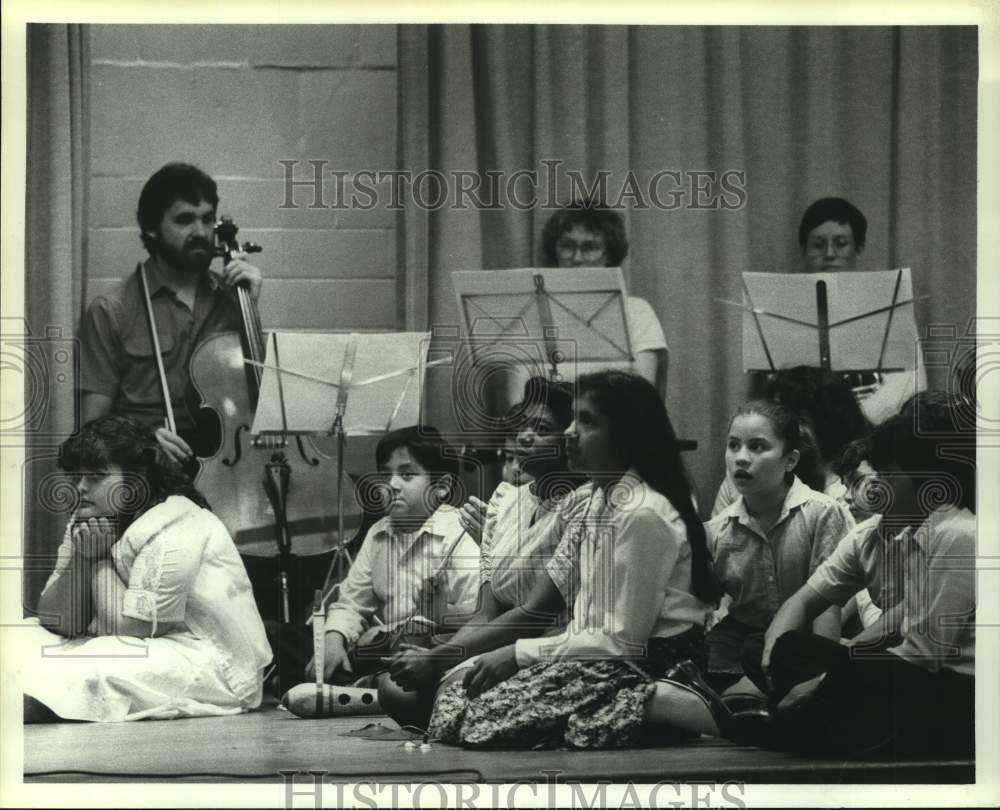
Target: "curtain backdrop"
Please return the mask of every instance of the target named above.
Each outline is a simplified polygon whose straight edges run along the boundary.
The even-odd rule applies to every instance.
[[[867,215],[870,232],[860,268],[872,270],[909,266],[913,273],[919,327],[963,334],[976,309],[976,148],[977,36],[974,27],[865,28],[490,26],[402,26],[400,36],[401,162],[404,169],[472,172],[534,170],[546,178],[546,161],[562,160],[562,170],[579,170],[588,183],[603,169],[611,173],[609,200],[615,201],[630,169],[643,187],[660,170],[680,172],[687,193],[676,208],[639,210],[634,197],[624,200],[631,250],[625,265],[631,292],[649,300],[661,319],[671,351],[668,408],[678,434],[699,441],[699,451],[685,455],[703,511],[710,507],[723,471],[724,438],[729,416],[746,391],[741,367],[740,314],[716,299],[739,300],[739,275],[745,271],[794,271],[799,265],[797,226],[805,206],[821,196],[846,196]],[[538,236],[550,211],[507,205],[498,210],[421,210],[412,205],[402,214],[406,328],[446,328],[457,323],[451,271],[540,265]],[[721,210],[690,189],[701,172],[742,172],[745,196],[734,210]],[[430,419],[453,426],[456,404],[446,370],[428,381]],[[928,368],[931,387],[947,385],[945,369]],[[571,188],[560,181],[557,202],[566,202]],[[661,203],[674,187],[661,184]]]
[[[68,505],[53,477],[59,442],[76,429],[77,406],[72,374],[63,375],[63,346],[70,347],[82,313],[87,197],[89,116],[87,102],[89,66],[85,26],[32,24],[27,30],[27,138],[25,266],[26,276],[25,318],[26,332],[36,340],[32,352],[26,355],[25,387],[28,442],[24,480],[25,526],[25,606],[34,606],[52,562],[45,557],[53,554],[63,535]],[[62,329],[59,335],[49,333],[50,326]]]

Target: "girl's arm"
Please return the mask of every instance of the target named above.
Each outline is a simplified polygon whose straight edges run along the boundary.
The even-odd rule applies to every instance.
[[[388,661],[391,678],[405,689],[415,689],[422,685],[432,685],[448,669],[471,655],[466,652],[470,645],[475,645],[478,632],[501,614],[501,607],[494,597],[490,583],[486,581],[480,588],[476,611],[458,630],[450,640],[430,649],[422,649],[406,645]]]
[[[566,607],[562,594],[547,574],[536,577],[532,590],[523,605],[516,606],[498,615],[487,624],[479,627],[466,626],[467,635],[457,634],[446,646],[453,649],[458,644],[462,644],[463,659],[513,642],[519,638],[538,635],[557,625]]]
[[[128,587],[119,576],[112,562],[108,558],[98,562],[93,571],[91,592],[93,596],[96,636],[126,636],[138,638],[147,638],[163,636],[173,630],[180,624],[176,622],[158,622],[155,627],[152,622],[125,615],[125,594]]]
[[[62,571],[54,574],[47,584],[39,599],[38,612],[41,625],[50,631],[64,637],[73,638],[84,635],[93,615],[91,592],[92,577],[95,567],[94,562],[71,550]]]
[[[772,621],[765,634],[762,667],[766,674],[769,667],[770,658],[775,642],[788,631],[805,629],[818,617],[830,608],[831,603],[810,585],[806,583],[781,606]]]
[[[204,553],[218,519],[185,499],[179,497],[157,505],[136,520],[120,540],[120,552],[94,573],[93,590],[98,634],[148,638],[162,636],[184,625],[189,594],[201,567]]]
[[[425,653],[433,662],[434,670],[439,674],[460,661],[476,653],[465,651],[476,646],[483,630],[503,613],[503,606],[496,600],[490,582],[485,582],[480,588],[476,611],[448,642],[440,644]]]
[[[639,508],[620,526],[609,526],[616,533],[613,545],[613,558],[594,574],[600,581],[581,584],[581,588],[592,587],[595,603],[590,616],[576,616],[564,632],[553,637],[519,639],[516,644],[517,662],[522,667],[544,660],[583,655],[597,655],[605,657],[638,657],[642,655],[662,607],[665,584],[678,559],[680,544],[684,539],[673,526],[652,510]],[[597,621],[600,626],[590,626],[589,620]]]
[[[882,644],[886,639],[899,634],[902,621],[903,611],[902,599],[900,602],[884,611],[877,621],[865,628],[849,641],[848,646],[865,646],[870,645],[877,646]]]
[[[117,539],[117,529],[110,519],[92,518],[78,523],[70,522],[60,549],[56,568],[46,585],[39,600],[38,612],[41,625],[52,632],[70,638],[85,635],[94,613],[92,594],[92,579],[98,563],[107,556],[108,551]]]
[[[840,558],[841,543],[849,538],[854,539],[854,520],[850,513],[842,504],[832,503],[821,515],[815,527],[811,565],[812,577],[821,567],[830,572],[831,558]],[[815,634],[835,641],[840,639],[842,623],[839,603],[831,600],[824,600],[826,606],[822,612],[813,617],[812,629]],[[847,570],[852,570],[854,566],[846,566]]]
[[[537,577],[532,591],[524,604],[501,613],[501,607],[494,597],[489,583],[484,583],[480,592],[481,597],[477,618],[462,627],[452,639],[429,650],[406,649],[388,661],[391,678],[403,688],[410,690],[434,683],[451,667],[467,658],[510,645],[518,638],[537,635],[555,625],[565,607],[562,595],[548,575]],[[514,646],[509,646],[512,659]],[[508,677],[513,671],[507,671],[504,677]]]
[[[396,657],[390,668],[393,678],[403,685],[414,676],[430,676],[427,672],[416,672],[427,666],[438,677],[455,664],[470,657],[510,644],[520,638],[539,635],[547,629],[556,626],[565,607],[562,595],[549,576],[537,576],[532,590],[524,604],[501,612],[488,583],[483,585],[480,593],[482,597],[479,614],[486,622],[469,622],[449,641],[422,653],[407,653]],[[411,666],[413,657],[422,657],[425,663]]]
[[[561,592],[550,577],[547,575],[536,580],[536,585],[526,603],[503,614],[487,627],[481,637],[466,642],[464,652],[469,652],[470,647],[481,646],[473,654],[480,654],[474,666],[465,672],[463,684],[469,697],[476,697],[484,691],[514,675],[523,666],[517,654],[517,644],[523,643],[530,636],[537,636],[546,624],[537,624],[539,620],[545,621],[548,611],[562,610],[565,604]]]
[[[820,636],[831,639],[836,641],[840,639],[842,623],[841,616],[841,608],[836,605],[831,605],[813,621],[812,629],[814,634]]]

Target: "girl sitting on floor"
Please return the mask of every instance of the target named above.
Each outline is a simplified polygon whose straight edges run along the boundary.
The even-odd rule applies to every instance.
[[[78,507],[68,524],[56,566],[38,602],[41,627],[25,630],[30,646],[24,656],[25,722],[54,719],[112,721],[239,713],[259,706],[262,695],[262,671],[272,657],[243,564],[226,528],[211,512],[185,472],[163,453],[151,429],[127,417],[109,416],[91,422],[61,447],[59,466],[77,477]]]
[[[348,684],[363,676],[371,677],[377,689],[391,689],[383,657],[395,652],[404,637],[428,646],[444,615],[467,617],[474,612],[478,581],[477,569],[478,547],[461,525],[459,511],[448,503],[456,486],[458,465],[455,458],[435,427],[413,426],[389,432],[376,445],[376,462],[387,497],[386,516],[373,525],[338,592],[338,599],[327,609],[323,675],[326,682]],[[314,679],[316,662],[311,658],[306,667],[306,680]]]
[[[838,756],[971,756],[974,744],[976,559],[974,432],[958,429],[954,403],[930,395],[878,427],[871,438],[870,462],[885,496],[880,530],[864,538],[847,536],[834,553],[782,607],[767,630],[761,664],[773,687],[774,741],[798,751],[813,751]],[[846,646],[813,636],[807,630],[814,617],[866,587],[877,595],[894,576],[895,561],[903,560],[901,619],[883,634]],[[898,627],[901,639],[889,634]]]
[[[525,638],[481,656],[460,682],[451,682],[438,695],[428,733],[448,743],[497,748],[533,748],[548,747],[607,748],[634,745],[647,717],[647,703],[657,689],[654,680],[682,660],[703,659],[703,630],[716,596],[703,526],[697,517],[670,420],[655,388],[641,377],[617,370],[581,376],[577,381],[576,418],[565,434],[570,468],[586,475],[589,481],[572,496],[580,508],[570,516],[555,553],[534,589],[549,592],[548,604],[559,603],[561,593],[574,594],[572,623],[555,636]]]
[[[382,700],[383,708],[399,722],[425,728],[431,711],[435,689],[446,672],[464,659],[514,641],[521,632],[517,622],[491,624],[504,613],[525,604],[536,578],[542,576],[559,540],[559,531],[552,531],[566,497],[572,490],[561,436],[572,420],[572,394],[568,385],[550,382],[545,377],[533,377],[526,383],[522,400],[508,416],[516,426],[514,436],[517,468],[530,479],[522,486],[500,483],[488,504],[472,497],[462,508],[462,522],[471,535],[481,537],[479,603],[475,613],[448,642],[431,649],[408,648],[397,655],[390,666],[391,679],[403,690],[393,701]],[[550,616],[538,605],[520,617],[525,621]],[[560,618],[558,610],[549,617],[548,627]]]
[[[752,400],[739,407],[731,422],[726,452],[727,474],[738,490],[739,498],[706,525],[718,580],[731,600],[727,615],[713,627],[707,638],[709,650],[708,683],[719,691],[740,681],[746,660],[758,665],[763,634],[782,603],[799,589],[854,525],[848,509],[829,496],[808,488],[794,473],[799,462],[802,428],[798,416],[780,403],[766,400]],[[840,610],[833,606],[815,621],[814,630],[832,639],[840,638]]]

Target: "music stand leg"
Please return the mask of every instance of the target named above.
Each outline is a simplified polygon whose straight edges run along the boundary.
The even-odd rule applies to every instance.
[[[279,586],[282,603],[282,622],[286,625],[291,621],[289,575],[291,561],[291,542],[287,525],[287,497],[290,484],[290,468],[283,453],[274,455],[265,467],[270,487],[270,495],[275,515],[275,527],[279,552]]]
[[[337,433],[338,458],[337,466],[338,537],[333,550],[333,556],[323,586],[323,594],[324,604],[328,603],[330,595],[338,588],[345,575],[343,563],[346,557],[348,569],[354,564],[346,545],[344,534],[344,460],[346,449],[346,436],[341,425],[337,425]],[[337,576],[336,582],[328,593],[327,589],[336,570]]]
[[[286,625],[290,623],[290,596],[287,569],[284,565],[280,573],[280,587],[282,602],[282,622]]]
[[[819,341],[820,367],[825,370],[830,370],[831,366],[830,333],[827,288],[825,281],[818,281],[816,285],[817,317],[818,321]]]

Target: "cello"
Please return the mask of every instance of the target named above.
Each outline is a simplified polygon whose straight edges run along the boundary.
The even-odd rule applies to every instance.
[[[246,285],[235,286],[242,327],[239,333],[219,333],[208,337],[195,348],[190,359],[189,407],[200,429],[213,421],[219,445],[213,455],[201,458],[194,485],[207,496],[213,510],[228,529],[245,563],[262,617],[287,624],[307,612],[314,589],[325,584],[332,559],[339,561],[340,542],[335,481],[335,458],[310,437],[282,435],[253,436],[250,431],[260,391],[261,367],[244,361],[264,362],[265,339],[256,305]],[[240,247],[236,239],[238,228],[229,217],[217,223],[215,253],[227,265],[237,251],[258,252],[260,248],[248,243]],[[343,544],[349,543],[370,520],[359,506],[352,487],[346,489]]]

